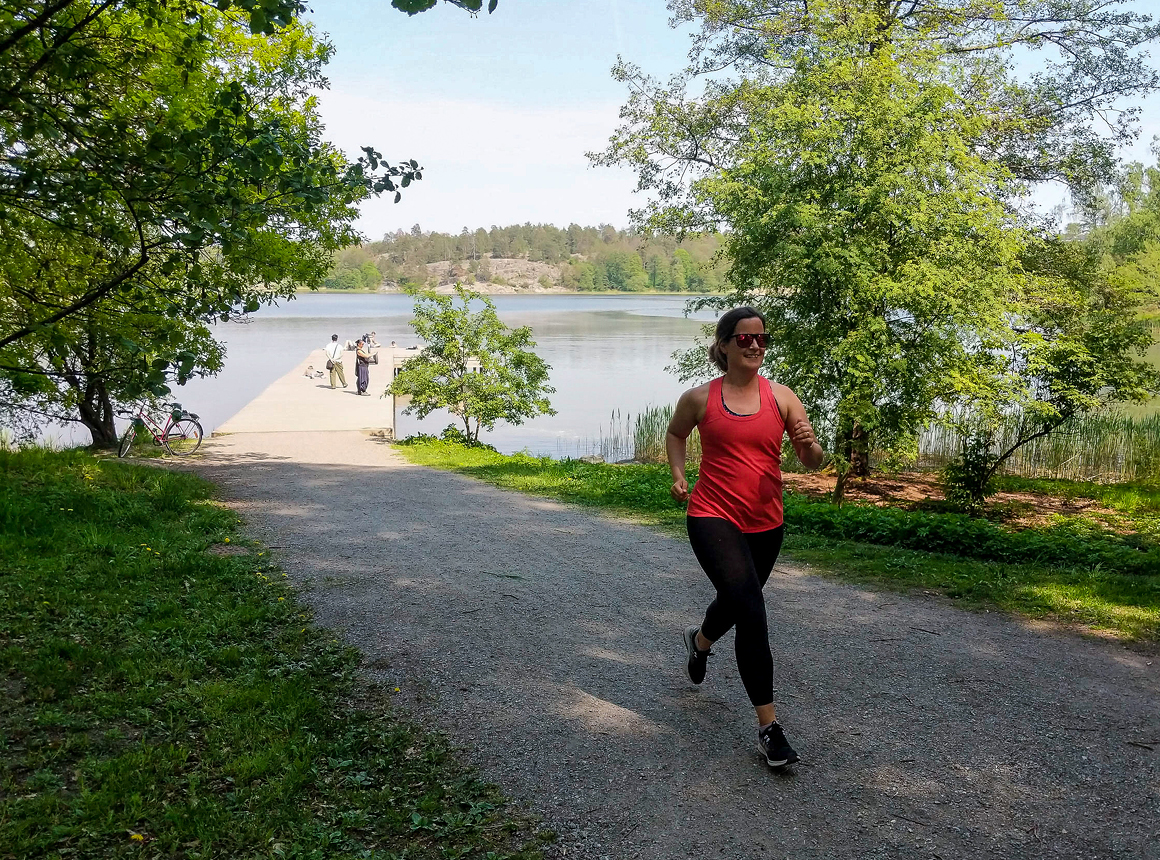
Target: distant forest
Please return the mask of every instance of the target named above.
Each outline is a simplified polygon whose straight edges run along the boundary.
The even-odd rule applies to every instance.
[[[721,237],[706,234],[678,241],[670,237],[649,236],[604,225],[596,227],[536,225],[528,224],[470,231],[465,227],[458,235],[423,231],[417,224],[408,232],[400,230],[377,241],[337,252],[334,267],[322,286],[331,289],[374,289],[381,286],[412,287],[434,286],[455,279],[468,283],[511,285],[497,270],[508,269],[493,262],[501,260],[525,260],[539,265],[530,268],[540,286],[582,291],[645,291],[716,292],[724,289],[724,267],[715,257]]]

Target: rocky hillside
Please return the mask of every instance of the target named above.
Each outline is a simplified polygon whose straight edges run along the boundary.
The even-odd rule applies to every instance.
[[[450,292],[455,283],[463,283],[481,292],[487,293],[548,292],[562,292],[568,290],[562,283],[561,269],[558,265],[521,259],[492,259],[485,255],[478,265],[472,266],[466,261],[443,261],[425,264],[430,280],[437,292]],[[384,288],[398,290],[398,285],[384,283]]]

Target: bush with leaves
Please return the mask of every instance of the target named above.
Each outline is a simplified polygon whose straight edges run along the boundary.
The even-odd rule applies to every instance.
[[[515,425],[541,414],[555,414],[547,395],[555,392],[548,384],[549,366],[531,350],[535,345],[529,327],[510,329],[500,321],[493,302],[486,296],[457,284],[454,296],[440,295],[430,291],[417,291],[412,328],[427,343],[422,352],[405,362],[387,392],[413,398],[404,411],[421,419],[437,409],[447,409],[463,422],[462,440],[468,444],[477,444],[481,428],[492,431],[499,420]],[[481,310],[471,310],[474,303],[483,304]]]

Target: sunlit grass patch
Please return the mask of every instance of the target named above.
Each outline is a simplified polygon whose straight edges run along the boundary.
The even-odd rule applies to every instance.
[[[358,654],[308,622],[310,616],[264,551],[241,537],[237,515],[212,501],[212,486],[189,475],[94,458],[79,451],[0,453],[0,753],[0,857],[400,857],[537,857],[520,823],[505,815],[502,798],[463,767],[445,741],[392,716],[383,693],[357,678]],[[217,555],[210,547],[243,545],[251,551]]]

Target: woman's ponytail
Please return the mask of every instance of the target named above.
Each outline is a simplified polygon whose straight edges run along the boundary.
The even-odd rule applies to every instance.
[[[711,361],[723,372],[727,372],[727,357],[721,347],[721,343],[716,340],[708,346],[708,354]]]

